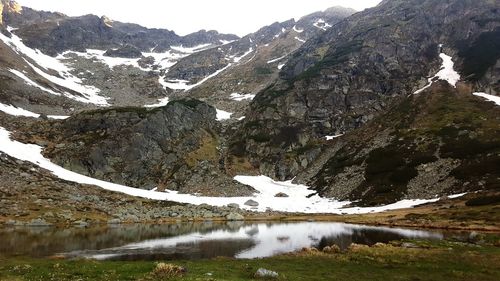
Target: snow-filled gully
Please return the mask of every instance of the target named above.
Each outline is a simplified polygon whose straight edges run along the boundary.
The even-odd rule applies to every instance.
[[[88,177],[65,169],[53,163],[42,155],[42,147],[32,144],[25,144],[11,139],[9,131],[0,126],[0,151],[14,158],[32,163],[49,171],[58,178],[77,183],[93,185],[112,191],[119,192],[133,196],[157,200],[165,200],[198,205],[205,204],[216,206],[223,206],[233,203],[239,204],[242,208],[258,211],[265,211],[269,209],[285,212],[320,213],[351,214],[376,212],[411,207],[425,203],[437,201],[439,199],[419,200],[405,200],[388,205],[379,207],[362,208],[358,207],[342,208],[351,202],[344,202],[312,195],[315,191],[309,190],[307,186],[294,184],[290,181],[284,182],[278,182],[264,176],[236,176],[234,180],[253,187],[257,192],[253,196],[241,197],[208,197],[183,194],[173,191],[160,192],[129,187]],[[250,199],[259,203],[258,207],[251,207],[244,204]],[[278,193],[285,193],[290,197],[274,197]]]

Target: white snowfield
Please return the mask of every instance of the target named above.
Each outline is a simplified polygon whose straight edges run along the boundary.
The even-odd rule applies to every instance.
[[[26,144],[10,139],[10,132],[0,126],[0,151],[17,159],[30,162],[49,171],[57,177],[69,181],[82,184],[94,185],[104,189],[144,198],[194,204],[207,204],[215,206],[225,206],[231,203],[235,203],[246,209],[260,211],[273,210],[287,212],[320,213],[351,214],[378,212],[395,209],[408,208],[425,203],[438,201],[438,198],[425,200],[403,200],[386,206],[362,208],[360,207],[342,208],[351,203],[320,197],[306,186],[294,184],[290,181],[284,182],[278,182],[264,176],[236,176],[234,180],[252,187],[258,192],[251,197],[209,197],[181,194],[175,191],[168,191],[162,192],[133,188],[96,179],[67,170],[53,163],[41,155],[42,147],[32,144]],[[258,207],[245,206],[245,202],[251,199],[259,203]],[[278,193],[285,193],[290,197],[274,197]]]
[[[451,57],[443,53],[440,53],[440,57],[442,60],[442,65],[440,71],[434,76],[428,79],[428,84],[422,88],[416,91],[414,94],[418,94],[422,92],[428,88],[437,80],[443,80],[447,82],[455,88],[457,83],[460,79],[459,73],[454,70],[454,63]]]
[[[38,118],[42,115],[20,108],[16,107],[12,105],[8,105],[1,103],[0,104],[0,111],[13,116],[18,116],[27,117]],[[48,115],[47,117],[51,119],[66,119],[70,117],[68,116]]]
[[[480,92],[475,92],[477,93],[473,93],[473,95],[481,97],[487,99],[489,101],[493,102],[497,105],[500,105],[500,97]]]
[[[80,94],[81,96],[76,95],[66,92],[62,92],[63,95],[69,98],[85,103],[90,103],[103,106],[109,105],[106,98],[99,95],[100,90],[92,86],[88,86],[83,84],[82,80],[70,73],[71,69],[57,59],[44,54],[38,50],[31,49],[25,45],[19,37],[12,33],[10,38],[1,33],[0,34],[0,39],[15,52],[24,56],[26,62],[35,72],[49,81],[55,84]],[[34,82],[26,77],[18,76],[28,84],[35,87],[40,88],[40,87],[33,85]],[[57,72],[58,76],[51,75],[45,71],[53,70]],[[29,62],[26,58],[27,58],[34,62],[43,69],[43,70]],[[14,30],[8,26],[8,30],[12,31]],[[16,75],[21,73],[17,72]]]

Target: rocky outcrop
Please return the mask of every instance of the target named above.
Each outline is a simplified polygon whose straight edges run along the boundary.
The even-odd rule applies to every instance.
[[[70,170],[96,178],[130,186],[146,189],[156,188],[160,190],[168,189],[214,196],[249,195],[253,193],[251,188],[239,184],[226,174],[219,149],[218,122],[216,122],[216,112],[214,108],[197,100],[180,100],[171,102],[167,106],[153,109],[139,108],[121,108],[89,111],[78,114],[58,124],[50,124],[46,127],[37,124],[30,130],[47,141],[42,142],[46,147],[44,154],[60,165]]]
[[[112,57],[131,58],[139,58],[142,56],[142,52],[138,49],[136,47],[129,45],[128,45],[115,49],[111,49],[107,50],[104,54],[106,56]]]
[[[288,61],[280,73],[281,79],[257,95],[246,114],[246,118],[236,132],[232,141],[230,158],[248,162],[262,173],[282,180],[292,178],[318,156],[317,140],[327,136],[337,135],[360,127],[387,110],[394,101],[410,94],[425,85],[427,77],[438,70],[440,62],[438,44],[444,44],[445,53],[453,56],[459,68],[466,72],[467,67],[479,53],[473,50],[468,55],[460,49],[474,49],[484,36],[490,37],[499,28],[499,22],[494,20],[480,21],[476,19],[499,19],[498,11],[490,1],[428,1],[384,1],[378,6],[353,15],[305,43]],[[488,63],[498,61],[497,51],[487,47],[490,52],[480,53],[488,57]],[[483,70],[490,69],[482,65],[473,73]],[[468,30],[467,34],[457,30]]]

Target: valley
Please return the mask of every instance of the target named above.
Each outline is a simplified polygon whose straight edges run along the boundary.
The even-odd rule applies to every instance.
[[[500,9],[496,0],[385,0],[361,11],[338,6],[270,24],[243,36],[205,29],[181,36],[172,30],[147,27],[98,15],[69,16],[57,11],[41,11],[25,7],[12,0],[0,0],[0,234],[10,246],[0,246],[0,280],[66,280],[79,274],[86,280],[252,280],[259,266],[282,272],[278,280],[336,280],[358,271],[352,280],[378,280],[390,269],[394,280],[496,280],[500,224]],[[189,272],[171,276],[161,275],[156,260],[173,261],[167,268],[187,267]],[[273,249],[268,255],[237,258],[244,252],[262,248]],[[124,251],[131,258],[95,261]],[[76,243],[60,244],[50,240],[61,235]],[[36,255],[38,245],[54,245],[53,249]],[[16,254],[16,246],[31,242],[34,246]],[[225,274],[217,268],[230,263],[235,269]],[[421,233],[440,234],[438,242]],[[278,230],[293,232],[297,236],[282,236]],[[114,241],[118,242],[90,246],[95,241]],[[25,234],[32,240],[16,241]],[[413,268],[401,261],[410,260]],[[394,231],[404,235],[392,237]]]

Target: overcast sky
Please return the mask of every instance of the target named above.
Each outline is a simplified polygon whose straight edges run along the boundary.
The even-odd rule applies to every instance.
[[[101,0],[17,0],[21,5],[40,10],[59,11],[71,16],[76,16],[88,14],[105,15],[114,20],[140,24],[144,26],[170,29],[181,35],[183,35],[203,29],[209,30],[213,29],[225,33],[232,33],[242,36],[255,31],[261,27],[277,21],[282,21],[292,18],[299,18],[304,15],[338,5],[359,10],[377,5],[382,0],[252,0],[246,1],[228,0]]]

